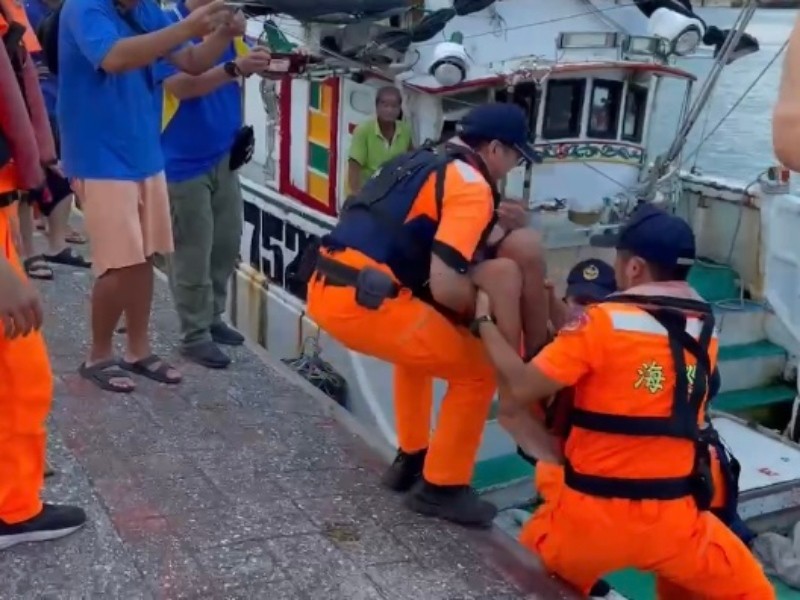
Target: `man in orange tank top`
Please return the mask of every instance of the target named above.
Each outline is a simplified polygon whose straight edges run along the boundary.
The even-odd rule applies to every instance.
[[[711,310],[685,282],[695,257],[695,241],[690,227],[681,219],[648,205],[641,206],[613,240],[617,250],[615,269],[618,286],[626,291],[595,305],[563,327],[557,337],[526,366],[494,327],[487,295],[479,295],[476,316],[483,342],[502,379],[513,392],[513,401],[500,406],[509,413],[529,410],[532,403],[574,385],[575,403],[563,458],[564,483],[552,489],[551,510],[527,522],[520,540],[541,557],[547,568],[586,593],[604,574],[629,567],[651,572],[657,575],[659,597],[680,600],[691,598],[766,600],[775,598],[775,591],[743,542],[709,511],[713,501],[712,468],[705,427],[705,409],[718,351]],[[559,463],[559,453],[542,429],[532,428],[520,445],[541,460]]]

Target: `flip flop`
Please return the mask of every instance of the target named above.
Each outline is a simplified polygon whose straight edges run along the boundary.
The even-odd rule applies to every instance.
[[[179,384],[182,380],[182,376],[175,378],[171,378],[168,374],[169,370],[174,370],[174,367],[155,354],[149,356],[134,362],[130,362],[123,360],[119,361],[119,365],[122,369],[160,383],[171,385]],[[150,368],[156,364],[160,365],[156,369]]]
[[[53,279],[53,271],[46,263],[45,258],[41,255],[36,255],[28,258],[23,261],[23,265],[26,273],[31,279],[42,280],[48,281]]]
[[[76,231],[72,231],[65,237],[65,241],[70,244],[77,245],[83,245],[87,243],[87,240],[85,236]]]
[[[110,359],[96,363],[88,367],[85,362],[80,365],[78,372],[82,377],[92,382],[103,390],[118,393],[132,393],[135,389],[135,385],[131,384],[127,385],[116,385],[111,383],[111,379],[126,378],[130,376],[120,368],[119,360],[114,359]]]
[[[44,259],[50,263],[82,268],[90,268],[92,264],[79,254],[75,253],[69,246],[55,255],[43,255]]]

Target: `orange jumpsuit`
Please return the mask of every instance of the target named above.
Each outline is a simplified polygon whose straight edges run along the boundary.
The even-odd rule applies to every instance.
[[[45,423],[50,409],[53,390],[52,372],[43,336],[39,331],[12,340],[6,339],[0,327],[0,521],[10,524],[25,521],[37,515],[42,509],[40,494],[44,478],[46,437]],[[11,221],[15,216],[17,207],[13,204],[0,209],[0,252],[22,278],[26,277],[12,240]],[[13,161],[0,168],[0,195],[15,191],[20,187]],[[3,0],[1,4],[4,13],[16,21],[29,25],[21,3]],[[38,41],[28,25],[23,42],[31,50],[39,49]],[[7,26],[5,19],[0,14],[0,33],[5,33]]]
[[[0,328],[0,521],[11,524],[27,520],[37,515],[42,507],[40,496],[44,476],[46,439],[45,422],[50,409],[53,387],[51,368],[43,336],[39,331],[12,340],[6,339]],[[10,220],[17,206],[13,205],[0,209],[0,250],[4,259],[10,262],[21,278],[25,276],[11,238]],[[9,166],[0,170],[0,194],[15,189]]]
[[[309,283],[307,300],[309,315],[321,328],[350,349],[394,364],[394,404],[399,448],[408,454],[429,448],[422,475],[433,485],[466,485],[470,483],[483,431],[496,387],[494,370],[479,339],[473,336],[466,327],[458,326],[429,304],[415,297],[405,288],[397,298],[386,300],[378,310],[365,309],[356,303],[354,288],[326,285],[324,278],[314,277]],[[429,176],[415,200],[407,221],[423,214],[438,222],[434,243],[445,245],[468,262],[472,259],[492,221],[494,207],[491,187],[473,168],[460,161],[454,161],[447,166],[441,214],[437,210],[435,199],[435,174]],[[389,269],[351,248],[334,253],[323,252],[337,261],[356,268],[375,267],[394,277]],[[434,433],[431,437],[432,381],[433,377],[447,380],[448,388],[443,400]]]
[[[656,573],[660,599],[681,600],[692,598],[766,600],[775,598],[775,592],[755,558],[735,534],[709,511],[699,511],[692,496],[671,500],[634,500],[600,497],[577,491],[565,484],[563,468],[540,462],[537,468],[537,482],[547,502],[522,529],[521,542],[541,557],[547,568],[586,593],[594,583],[608,573],[629,567]],[[591,307],[578,325],[562,330],[557,338],[532,361],[546,377],[576,389],[575,408],[596,413],[640,417],[667,417],[672,410],[675,372],[665,330],[647,313],[632,305],[606,303]],[[650,479],[682,477],[692,471],[694,452],[693,442],[676,438],[609,434],[573,426],[564,452],[574,472],[603,478]],[[712,367],[716,362],[717,344],[714,338],[710,348]],[[696,361],[686,353],[687,374]]]

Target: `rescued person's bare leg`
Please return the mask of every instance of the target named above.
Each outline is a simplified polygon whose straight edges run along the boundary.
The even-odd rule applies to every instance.
[[[53,271],[46,263],[43,257],[35,252],[34,239],[34,232],[35,226],[34,222],[33,207],[30,203],[26,201],[18,202],[18,216],[20,239],[20,246],[19,250],[26,273],[31,279],[45,280],[49,280],[53,278]]]
[[[472,282],[488,294],[492,303],[493,315],[497,323],[498,328],[508,342],[515,347],[519,346],[522,337],[522,323],[520,311],[520,300],[523,288],[523,276],[517,263],[509,258],[497,258],[482,262],[472,269]]]
[[[513,260],[505,258],[497,258],[484,261],[473,268],[471,277],[474,284],[486,293],[490,298],[493,316],[501,333],[508,343],[514,347],[519,347],[522,337],[522,324],[520,311],[522,288],[522,274],[519,267]],[[500,403],[510,397],[508,389],[503,379],[499,376],[498,381]]]
[[[498,257],[511,259],[518,265],[522,273],[521,315],[526,357],[532,356],[546,343],[548,334],[548,313],[547,292],[544,284],[546,267],[545,258],[540,235],[532,229],[525,228],[512,231],[498,246]]]

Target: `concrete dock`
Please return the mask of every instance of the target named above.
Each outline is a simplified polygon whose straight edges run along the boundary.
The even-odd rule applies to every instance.
[[[174,351],[176,321],[165,283],[158,282],[153,315],[154,349],[183,371],[184,383],[170,388],[137,377],[137,392],[127,395],[102,392],[76,375],[88,333],[88,295],[91,274],[55,266],[55,281],[40,284],[47,315],[45,329],[57,382],[50,424],[50,462],[58,473],[46,482],[45,497],[50,500],[85,506],[91,521],[82,531],[60,541],[17,546],[0,553],[0,599],[101,599],[430,600],[493,600],[569,598],[574,596],[537,569],[535,563],[500,531],[474,532],[416,516],[403,508],[400,498],[378,488],[378,477],[385,465],[348,423],[347,415],[260,350],[244,347],[233,351],[234,364],[227,371],[209,371],[181,361]]]

